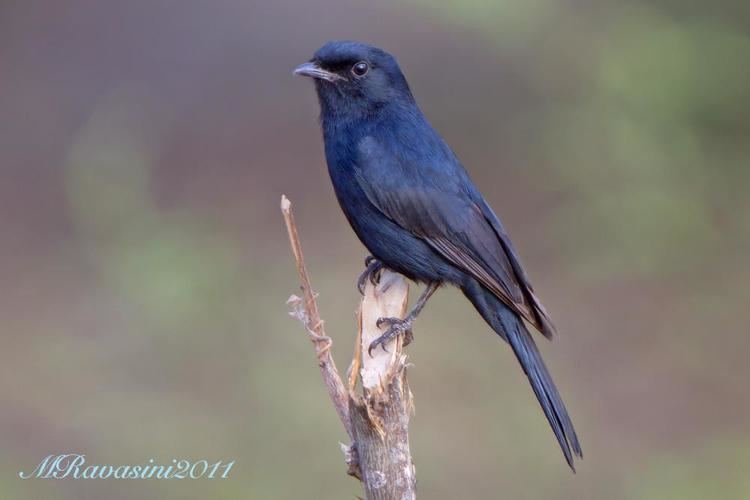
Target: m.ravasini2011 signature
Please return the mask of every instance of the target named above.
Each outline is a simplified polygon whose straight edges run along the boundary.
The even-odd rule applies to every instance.
[[[203,460],[193,461],[172,459],[170,464],[165,465],[156,463],[152,457],[146,464],[132,465],[120,465],[98,464],[86,465],[86,454],[70,453],[68,454],[48,455],[29,473],[22,471],[17,474],[22,479],[171,479],[227,479],[235,461],[225,463],[221,460],[213,463]]]

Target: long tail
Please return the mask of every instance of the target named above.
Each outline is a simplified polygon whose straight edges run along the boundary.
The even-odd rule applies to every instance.
[[[565,406],[545,365],[533,338],[522,321],[495,296],[475,282],[463,288],[464,293],[471,301],[483,317],[498,334],[510,344],[519,362],[527,375],[536,396],[555,435],[567,462],[574,472],[573,453],[582,459],[582,451],[574,428]]]

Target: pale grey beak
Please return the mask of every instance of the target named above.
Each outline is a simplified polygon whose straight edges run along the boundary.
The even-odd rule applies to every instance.
[[[307,62],[297,67],[293,72],[293,74],[319,79],[325,80],[329,82],[334,82],[343,79],[341,76],[323,69],[313,62]]]

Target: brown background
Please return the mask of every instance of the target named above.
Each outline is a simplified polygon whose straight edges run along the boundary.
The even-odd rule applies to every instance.
[[[291,69],[329,38],[357,38],[396,53],[424,112],[450,143],[507,226],[561,334],[542,348],[579,431],[586,456],[575,476],[569,472],[514,356],[455,290],[440,291],[416,326],[410,378],[417,399],[411,441],[422,498],[694,499],[750,497],[750,403],[747,386],[750,219],[749,183],[750,9],[747,2],[534,0],[355,3],[339,1],[2,1],[0,11],[0,498],[150,498],[354,498],[360,487],[346,476],[337,441],[346,439],[319,380],[311,348],[283,303],[297,285],[278,205],[282,192],[293,200],[309,264],[340,365],[345,366],[354,341],[355,280],[365,254],[336,206],[323,158],[311,83],[291,77]],[[89,463],[133,464],[177,458],[237,461],[229,481],[21,481],[16,473],[31,470],[46,454],[85,452]]]

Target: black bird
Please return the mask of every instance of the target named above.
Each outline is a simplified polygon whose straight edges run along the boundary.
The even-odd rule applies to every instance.
[[[313,78],[321,109],[320,117],[329,172],[340,205],[354,231],[373,256],[367,260],[367,270],[360,281],[384,266],[428,287],[405,319],[383,318],[378,323],[390,325],[385,334],[371,345],[370,350],[396,335],[410,332],[411,325],[429,298],[440,285],[446,283],[458,286],[483,318],[501,338],[509,343],[526,374],[557,439],[567,462],[574,471],[573,453],[582,458],[582,452],[570,417],[525,323],[531,324],[548,339],[556,330],[532,287],[506,231],[453,152],[428,122],[417,105],[395,58],[381,49],[355,41],[331,41],[322,46],[310,61],[297,67],[293,73]]]

